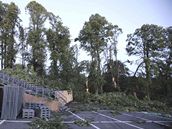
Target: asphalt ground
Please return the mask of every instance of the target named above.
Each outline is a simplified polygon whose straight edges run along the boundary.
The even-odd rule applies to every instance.
[[[0,129],[29,129],[29,127],[28,123],[30,123],[30,121],[24,120],[1,120],[0,123]]]
[[[102,110],[98,111],[87,111],[71,112],[69,111],[62,114],[63,123],[69,128],[67,129],[172,129],[172,117],[166,117],[158,115],[153,113],[141,112],[129,112],[131,113],[125,112],[119,113],[115,113],[109,110]],[[29,129],[29,125],[27,124],[32,121],[28,119],[20,120],[1,120],[0,123],[0,129]],[[76,124],[76,121],[88,121],[89,125],[85,126],[83,126]]]

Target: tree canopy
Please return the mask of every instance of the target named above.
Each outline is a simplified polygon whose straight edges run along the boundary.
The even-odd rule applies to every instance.
[[[118,42],[118,37],[123,33],[121,27],[108,21],[105,16],[101,16],[99,13],[91,14],[88,20],[84,24],[78,35],[75,39],[75,42],[71,39],[70,30],[63,22],[59,15],[51,12],[38,2],[34,1],[29,2],[26,6],[26,13],[29,17],[29,25],[22,25],[23,22],[20,17],[20,10],[14,2],[8,3],[0,1],[0,57],[1,69],[5,69],[15,74],[15,70],[22,76],[23,72],[26,79],[27,79],[27,75],[33,74],[33,78],[28,80],[41,85],[47,85],[50,87],[62,89],[72,89],[75,93],[74,97],[81,100],[80,95],[95,94],[101,94],[104,92],[123,92],[134,95],[136,97],[141,98],[158,99],[163,98],[168,101],[171,96],[172,88],[172,27],[167,27],[151,24],[144,24],[126,37],[126,42]],[[128,68],[126,63],[134,62],[128,58],[123,61],[117,56],[121,53],[117,50],[122,44],[126,45],[126,51],[129,57],[135,57],[135,70],[132,74],[132,70]],[[85,51],[91,59],[87,60],[81,56]],[[16,64],[16,59],[20,63]]]

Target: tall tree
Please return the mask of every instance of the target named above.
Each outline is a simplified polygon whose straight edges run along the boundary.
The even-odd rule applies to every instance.
[[[4,67],[4,40],[5,36],[4,35],[4,30],[5,32],[3,25],[5,17],[5,15],[7,11],[6,12],[7,8],[6,10],[7,6],[8,5],[4,3],[3,4],[1,0],[0,3],[0,40],[1,54],[1,69],[5,68]]]
[[[19,28],[19,34],[20,48],[20,53],[22,57],[22,67],[24,70],[25,66],[25,59],[26,61],[25,57],[26,49],[26,44],[25,40],[26,38],[26,34],[24,29],[21,25]]]
[[[111,92],[117,90],[119,90],[120,87],[118,87],[118,88],[114,86],[114,82],[115,80],[113,79],[117,78],[118,75],[118,79],[121,77],[127,77],[125,76],[129,75],[129,70],[125,65],[125,64],[118,60],[118,62],[111,60],[112,61],[108,61],[107,64],[104,65],[104,73],[103,73],[105,80],[106,83],[104,84],[103,88],[105,92]],[[117,71],[119,72],[116,72]]]
[[[139,57],[140,61],[140,63],[139,67],[143,67],[145,72],[146,80],[146,89],[147,97],[150,98],[150,94],[151,78],[151,71],[154,65],[153,63],[155,59],[161,59],[161,56],[160,51],[161,53],[164,49],[166,44],[166,30],[162,27],[155,25],[151,25],[145,24],[147,25],[143,25],[141,28],[134,30],[136,31],[132,34],[129,34],[127,37],[127,41],[128,43],[126,49],[129,56],[135,56]]]
[[[37,72],[37,74],[41,76],[44,75],[44,64],[46,57],[46,53],[45,49],[46,45],[45,40],[45,31],[44,24],[47,18],[47,10],[40,4],[34,1],[31,1],[26,7],[26,11],[27,9],[30,15],[30,22],[28,35],[27,42],[31,47],[31,56],[30,63],[33,67],[35,72]]]
[[[166,58],[166,62],[167,66],[166,75],[167,84],[166,89],[167,92],[166,93],[168,97],[171,97],[172,95],[171,96],[172,88],[172,26],[167,28],[168,34],[168,46],[167,44],[168,56]]]
[[[109,36],[110,37],[113,35],[112,30],[113,26],[109,23],[108,22],[105,17],[100,16],[99,14],[94,14],[96,15],[91,15],[88,22],[85,22],[83,28],[80,32],[78,39],[81,43],[81,47],[91,55],[92,63],[92,66],[94,63],[94,67],[92,67],[91,66],[91,71],[90,74],[92,73],[94,76],[94,82],[97,82],[93,85],[95,86],[95,91],[97,94],[102,92],[103,80],[101,69],[101,59],[100,55],[103,51],[109,40]]]
[[[5,68],[9,67],[12,68],[14,64],[15,60],[15,57],[17,53],[17,50],[18,46],[16,42],[15,37],[17,37],[17,29],[19,26],[21,21],[18,15],[19,15],[20,11],[17,6],[12,2],[9,4],[1,3],[0,11],[1,17],[0,26],[0,30],[1,48],[1,68]]]
[[[111,72],[111,76],[108,77],[110,77],[113,84],[113,87],[117,89],[120,89],[119,84],[118,86],[119,82],[119,74],[120,68],[117,66],[119,66],[118,64],[119,62],[117,58],[117,52],[118,36],[122,33],[122,29],[120,28],[116,25],[114,25],[113,28],[112,33],[113,31],[113,35],[111,39],[111,40],[106,47],[105,51],[106,50],[105,52],[104,50],[106,62],[106,64],[110,65],[109,66],[109,71],[111,71],[110,74]],[[114,60],[116,64],[114,66]]]
[[[167,30],[166,37],[167,35],[167,43],[165,48],[161,55],[162,55],[162,60],[160,60],[156,61],[157,67],[158,71],[157,69],[157,75],[156,73],[158,81],[160,81],[159,84],[161,84],[161,91],[164,91],[164,95],[168,97],[171,97],[171,93],[172,89],[171,85],[172,83],[171,78],[172,80],[172,27],[168,27]]]
[[[49,28],[46,32],[48,44],[48,47],[50,51],[50,58],[51,62],[50,69],[50,74],[52,78],[56,79],[60,77],[60,70],[65,69],[61,66],[63,63],[63,61],[61,61],[66,59],[62,57],[65,56],[67,56],[67,52],[69,47],[70,41],[70,35],[69,31],[67,27],[63,26],[63,24],[60,18],[55,16],[51,13],[49,13],[49,17],[51,28]],[[60,68],[61,67],[63,68]]]

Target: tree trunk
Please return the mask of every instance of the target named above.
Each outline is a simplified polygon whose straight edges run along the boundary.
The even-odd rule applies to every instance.
[[[6,44],[6,41],[5,39],[4,46],[4,70],[7,66],[7,57],[6,46],[7,48]]]
[[[146,73],[146,81],[147,79],[146,87],[146,91],[148,99],[150,99],[150,87],[151,83],[150,72],[150,60],[148,59],[147,58],[145,63]]]
[[[22,68],[24,69],[25,68],[25,64],[24,53],[25,49],[24,44],[23,42],[25,41],[23,41],[21,42],[22,46]]]
[[[146,76],[147,83],[146,84],[146,90],[148,99],[150,99],[150,93],[151,79],[151,75],[150,77],[151,74],[150,69],[150,65],[149,52],[149,45],[150,44],[146,43],[145,54],[146,54],[145,57],[145,62]]]
[[[111,45],[109,49],[109,55],[110,53],[109,58],[109,65],[111,77],[112,84],[115,89],[117,88],[116,80],[114,74],[113,65],[112,52]],[[108,62],[107,61],[107,63],[108,63]]]
[[[3,69],[4,63],[4,45],[2,40],[1,45],[1,71]]]
[[[102,82],[101,78],[102,80],[101,73],[100,65],[101,63],[100,56],[98,52],[98,49],[97,52],[97,70],[98,76],[100,80],[98,81],[101,83],[97,83],[100,85],[97,87],[101,87],[100,88],[100,93],[103,93],[103,86]],[[99,89],[99,88],[98,88],[98,89]]]

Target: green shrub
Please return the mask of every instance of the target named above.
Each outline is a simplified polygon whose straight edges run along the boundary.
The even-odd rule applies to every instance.
[[[79,126],[84,127],[90,126],[89,121],[77,120],[73,123]]]
[[[166,112],[170,111],[170,107],[169,109],[166,104],[158,101],[157,101],[139,100],[139,99],[131,95],[127,95],[124,93],[119,92],[117,93],[106,93],[98,95],[90,94],[89,97],[88,95],[86,100],[88,104],[89,103],[93,103],[97,105],[106,106],[110,109],[117,111],[145,111],[162,112]]]
[[[39,118],[36,118],[33,122],[28,125],[30,125],[30,129],[64,129],[65,127],[63,124],[61,119],[59,115],[55,114],[52,119],[47,120],[47,121],[43,119]]]

